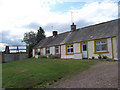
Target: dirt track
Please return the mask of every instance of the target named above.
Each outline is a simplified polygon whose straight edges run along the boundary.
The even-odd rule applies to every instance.
[[[118,86],[118,62],[111,62],[103,61],[105,62],[101,62],[95,65],[94,65],[89,69],[88,70],[73,76],[71,78],[64,81],[61,80],[58,85],[54,86],[51,87],[54,88],[117,88]]]

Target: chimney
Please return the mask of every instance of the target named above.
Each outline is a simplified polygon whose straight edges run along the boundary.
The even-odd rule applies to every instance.
[[[71,31],[75,31],[76,29],[76,25],[74,25],[74,21],[71,26]]]
[[[10,53],[9,46],[6,46],[5,51],[6,54],[9,54]]]
[[[57,35],[57,31],[53,31],[53,36],[56,36]]]

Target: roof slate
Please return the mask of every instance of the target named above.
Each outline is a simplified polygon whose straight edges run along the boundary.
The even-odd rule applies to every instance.
[[[71,43],[83,41],[98,39],[103,38],[115,36],[117,36],[118,28],[118,19],[117,19],[115,20],[114,20],[98,24],[89,26],[88,27],[80,28],[74,31],[70,31],[63,33],[59,34],[56,36],[51,36],[44,39],[39,42],[34,48],[46,47],[50,46],[54,46],[62,44]]]

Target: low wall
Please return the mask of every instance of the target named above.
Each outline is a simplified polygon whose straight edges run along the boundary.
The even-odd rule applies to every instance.
[[[28,54],[25,53],[21,54],[23,53],[19,54],[4,54],[4,62],[8,62],[12,61],[19,60],[23,59],[28,58]]]

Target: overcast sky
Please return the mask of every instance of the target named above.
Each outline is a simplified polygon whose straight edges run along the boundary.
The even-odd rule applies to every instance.
[[[45,33],[47,37],[52,35],[52,31],[55,30],[59,31],[58,32],[58,33],[62,33],[68,31],[70,31],[71,19],[71,13],[69,12],[73,11],[73,20],[77,26],[77,28],[79,28],[87,26],[94,24],[111,20],[119,18],[118,17],[118,1],[120,0],[0,0],[0,50],[3,50],[5,45],[17,45],[26,44],[21,42],[23,38],[25,32],[33,31],[37,32],[37,30],[41,25],[45,31]],[[53,28],[51,27],[52,25],[53,27]]]

